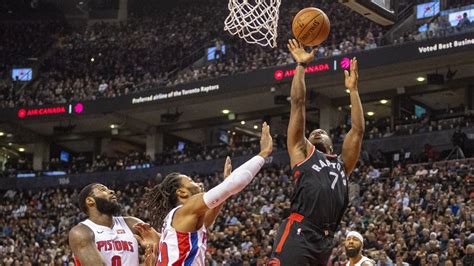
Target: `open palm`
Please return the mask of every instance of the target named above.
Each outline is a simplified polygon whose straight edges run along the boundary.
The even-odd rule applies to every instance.
[[[351,91],[355,91],[358,90],[358,77],[359,79],[358,72],[358,62],[356,58],[357,57],[355,57],[351,59],[350,67],[350,71],[345,70],[344,72],[345,76],[345,87]]]
[[[307,64],[314,60],[315,55],[316,53],[316,49],[314,49],[310,52],[308,53],[300,43],[294,39],[290,39],[288,42],[288,48],[297,63],[303,63]]]
[[[225,161],[224,172],[224,178],[226,178],[231,174],[232,170],[232,165],[231,160],[229,156],[227,156]]]

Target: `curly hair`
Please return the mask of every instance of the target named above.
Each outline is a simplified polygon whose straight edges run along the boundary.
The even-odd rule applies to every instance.
[[[170,210],[177,206],[178,202],[178,198],[175,191],[181,187],[181,173],[174,172],[167,175],[162,182],[154,187],[144,195],[144,202],[145,206],[149,212],[151,225],[156,229],[160,229],[166,216]]]

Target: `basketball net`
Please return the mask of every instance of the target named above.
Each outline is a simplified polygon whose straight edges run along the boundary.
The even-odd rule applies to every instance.
[[[230,12],[225,21],[225,25],[224,29],[233,35],[237,35],[248,43],[254,44],[258,44],[262,46],[270,46],[274,49],[277,45],[277,32],[279,13],[279,8],[282,0],[229,0],[228,8]]]

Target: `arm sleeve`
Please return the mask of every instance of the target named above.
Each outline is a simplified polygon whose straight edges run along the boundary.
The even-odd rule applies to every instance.
[[[216,186],[204,194],[203,197],[204,201],[208,208],[212,209],[218,206],[231,196],[239,192],[245,188],[253,179],[263,166],[265,162],[264,158],[260,156],[255,156],[242,165],[236,169],[220,184]]]

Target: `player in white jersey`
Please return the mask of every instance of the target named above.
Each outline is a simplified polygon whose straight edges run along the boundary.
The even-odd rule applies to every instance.
[[[344,243],[346,254],[349,258],[349,262],[347,262],[346,266],[375,266],[375,262],[369,258],[362,255],[363,243],[363,236],[359,233],[354,231],[350,231],[347,235]]]
[[[143,223],[140,219],[133,217],[116,217],[114,215],[120,212],[120,206],[114,191],[101,184],[93,183],[83,188],[79,195],[79,205],[82,211],[88,215],[88,219],[75,226],[69,233],[69,243],[74,255],[76,265],[86,266],[93,265],[105,265],[118,266],[122,265],[139,266],[139,253],[137,240],[133,234],[140,234],[142,230],[138,230],[132,227],[138,223]],[[155,231],[150,229],[146,238],[147,241],[159,241],[159,236]],[[144,247],[151,244],[138,236],[141,245]]]
[[[260,153],[248,161],[231,173],[230,159],[226,160],[224,176],[228,175],[222,183],[204,193],[199,185],[186,175],[175,173],[167,175],[163,181],[152,189],[146,196],[146,204],[150,213],[150,220],[153,226],[157,228],[162,227],[161,238],[158,249],[154,252],[147,252],[147,259],[145,265],[149,266],[154,265],[158,266],[205,265],[206,231],[213,223],[226,199],[244,189],[253,179],[265,162],[265,158],[271,154],[273,144],[268,125],[264,123],[262,127],[262,134],[260,142]]]

